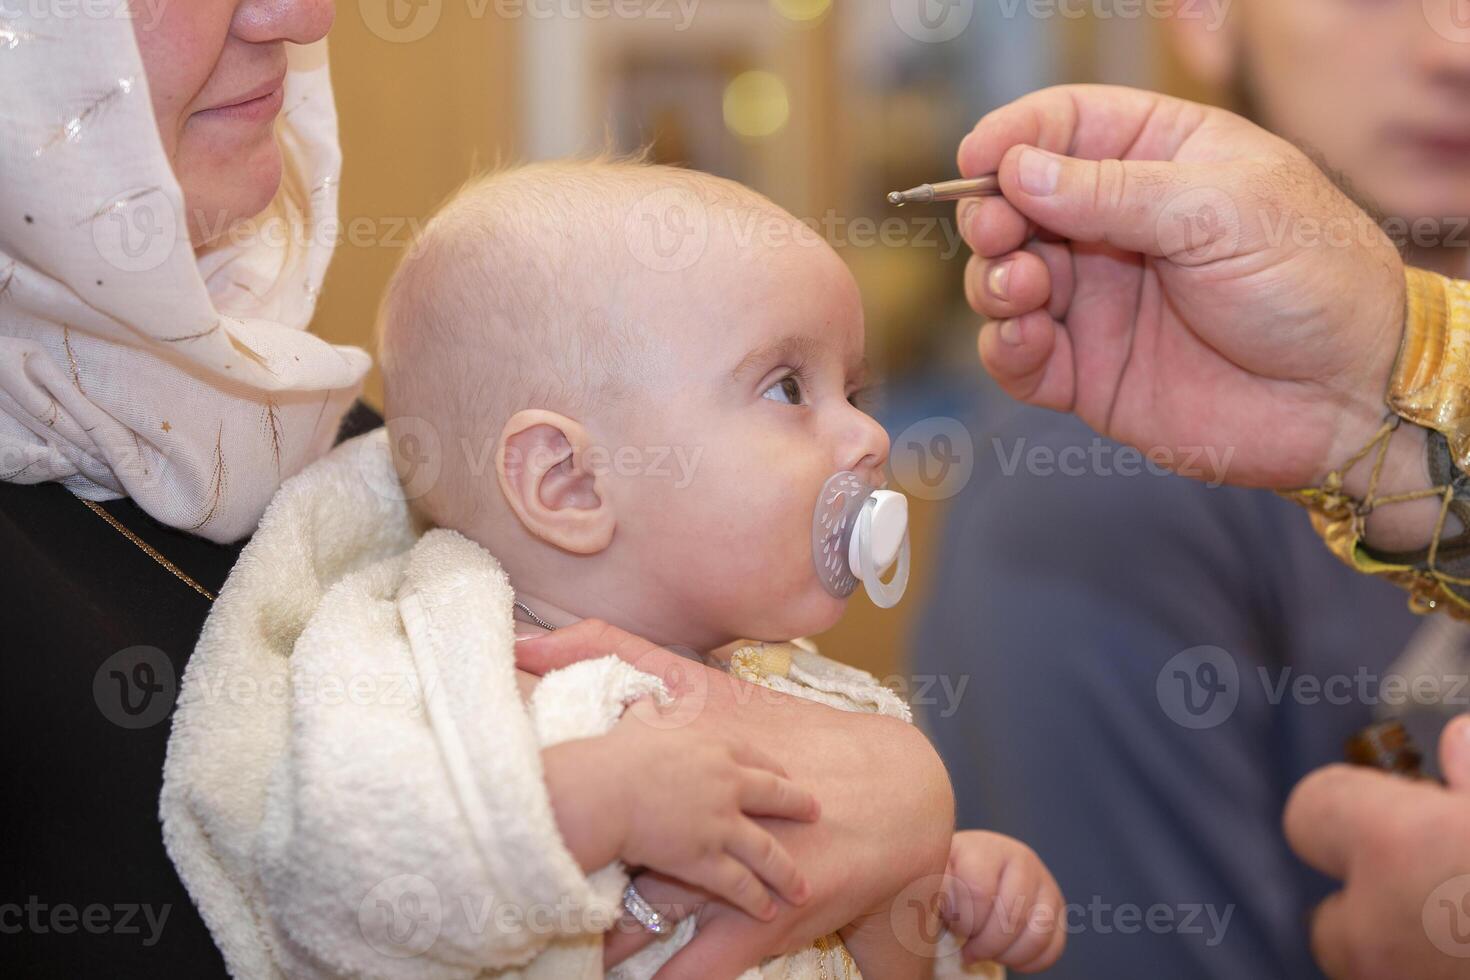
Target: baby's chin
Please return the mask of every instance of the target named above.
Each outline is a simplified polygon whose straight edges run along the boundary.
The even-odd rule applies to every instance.
[[[769,642],[782,642],[823,633],[835,626],[841,618],[847,606],[847,600],[831,596],[814,580],[811,588],[795,598],[788,596],[774,607],[752,612],[748,619],[748,628],[741,632],[741,639]]]

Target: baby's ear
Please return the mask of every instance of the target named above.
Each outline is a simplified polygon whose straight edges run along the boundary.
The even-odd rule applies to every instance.
[[[503,427],[496,451],[496,466],[500,488],[508,504],[530,534],[573,554],[592,555],[605,550],[611,542],[616,522],[606,495],[603,474],[592,466],[591,439],[584,426],[561,414],[542,410],[522,410],[511,417]]]

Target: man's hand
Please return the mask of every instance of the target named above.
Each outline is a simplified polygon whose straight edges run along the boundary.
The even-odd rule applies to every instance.
[[[1445,730],[1440,746],[1441,766],[1448,788],[1359,768],[1332,766],[1305,777],[1291,796],[1285,814],[1285,830],[1292,847],[1309,865],[1344,882],[1344,888],[1324,901],[1315,914],[1311,932],[1314,953],[1324,971],[1335,980],[1398,980],[1448,980],[1470,976],[1470,716],[1463,716]]]
[[[766,957],[800,947],[891,904],[893,897],[927,876],[941,876],[947,860],[954,819],[952,790],[941,761],[918,729],[891,718],[840,711],[749,684],[679,656],[596,620],[588,620],[517,644],[518,667],[538,675],[580,660],[613,653],[641,670],[662,677],[676,702],[661,714],[662,724],[729,738],[764,752],[779,763],[791,781],[816,795],[822,815],[815,823],[777,821],[766,824],[806,875],[811,896],[800,908],[780,901],[775,920],[765,923],[741,914],[707,914],[711,921],[660,975],[660,980],[733,978]],[[646,896],[657,906],[661,896]],[[620,944],[621,956],[633,952]]]
[[[1200,478],[1282,489],[1314,485],[1368,442],[1383,420],[1386,388],[1404,326],[1404,265],[1389,238],[1298,149],[1234,114],[1151,93],[1098,86],[1074,86],[1036,92],[984,117],[959,148],[959,168],[966,177],[998,171],[1004,197],[961,201],[959,227],[976,253],[967,272],[967,296],[976,310],[994,319],[979,335],[982,362],[1004,390],[1021,401],[1076,414],[1095,429]],[[1405,427],[1390,464],[1410,471],[1385,486],[1415,485],[1423,473],[1422,446]]]

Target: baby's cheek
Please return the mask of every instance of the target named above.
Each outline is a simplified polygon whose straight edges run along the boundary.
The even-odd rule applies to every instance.
[[[752,520],[731,523],[727,540],[730,556],[728,590],[750,632],[758,631],[762,639],[789,639],[831,628],[841,615],[845,602],[829,595],[819,581],[811,554],[809,519],[799,524],[786,513],[778,518],[752,514]]]
[[[656,496],[639,502],[650,519],[665,528],[665,537],[699,553],[684,565],[680,587],[704,593],[692,601],[731,628],[766,639],[788,639],[825,630],[838,622],[846,603],[829,595],[821,585],[812,555],[811,530],[818,495],[825,479],[810,462],[803,446],[775,448],[765,444],[741,451],[706,455],[683,487],[663,486]]]

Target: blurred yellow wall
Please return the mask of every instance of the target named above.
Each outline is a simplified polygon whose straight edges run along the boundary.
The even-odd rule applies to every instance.
[[[313,329],[329,340],[374,349],[374,319],[383,288],[410,236],[411,222],[420,222],[471,173],[518,153],[517,22],[496,16],[494,5],[443,3],[439,23],[423,38],[401,44],[382,39],[368,28],[357,3],[342,3],[329,39],[344,156],[340,212],[345,232],[326,280]],[[375,368],[366,388],[367,401],[381,407],[381,381]],[[471,13],[483,6],[483,17]]]

